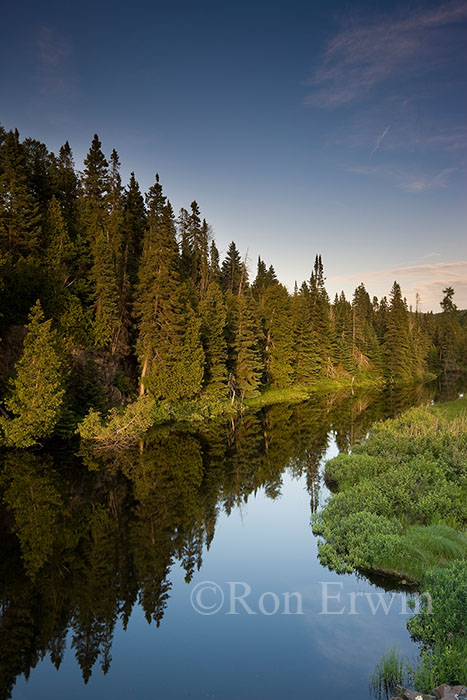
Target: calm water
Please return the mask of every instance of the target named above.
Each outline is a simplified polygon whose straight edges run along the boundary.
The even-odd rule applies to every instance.
[[[388,616],[380,609],[373,615],[367,597],[355,597],[355,614],[351,614],[350,594],[378,593],[385,590],[358,576],[339,576],[320,566],[310,525],[311,514],[328,495],[320,474],[325,460],[350,446],[368,431],[375,419],[395,414],[409,405],[429,402],[439,396],[439,387],[429,386],[397,394],[316,400],[296,406],[275,406],[226,426],[209,426],[196,433],[173,431],[155,432],[139,449],[111,456],[76,455],[58,448],[53,454],[12,452],[5,456],[0,474],[1,596],[0,641],[0,699],[33,700],[57,698],[127,699],[273,699],[318,697],[321,693],[344,694],[347,699],[369,697],[368,673],[384,651],[395,645],[415,659],[418,650],[408,637],[401,593],[395,596]],[[198,614],[190,601],[211,607],[221,603],[221,589],[225,602],[215,615]],[[250,590],[245,599],[251,614],[229,596],[235,581],[237,594]],[[344,614],[322,614],[324,584],[329,594],[327,610]],[[286,593],[298,593],[290,601],[288,613],[284,599]],[[457,393],[452,385],[445,397]]]

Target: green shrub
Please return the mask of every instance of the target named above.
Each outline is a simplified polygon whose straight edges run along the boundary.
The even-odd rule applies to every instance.
[[[419,667],[415,670],[414,683],[417,688],[427,692],[441,683],[460,684],[467,684],[467,561],[452,562],[450,565],[429,570],[425,575],[423,581],[424,589],[430,597],[421,596],[421,611],[407,622],[407,626],[414,640],[420,643],[423,651]]]

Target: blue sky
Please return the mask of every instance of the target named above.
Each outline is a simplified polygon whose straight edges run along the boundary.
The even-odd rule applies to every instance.
[[[124,180],[133,169],[143,189],[147,189],[158,170],[165,190],[176,210],[196,199],[212,228],[222,253],[233,238],[254,271],[258,254],[274,265],[281,280],[291,287],[309,276],[316,251],[323,255],[329,293],[344,289],[348,295],[363,280],[371,294],[387,294],[394,278],[399,280],[410,304],[420,292],[423,310],[437,309],[443,286],[454,285],[458,306],[467,307],[466,165],[467,1],[408,3],[311,2],[271,3],[171,2],[84,2],[78,3],[50,2],[19,2],[3,8],[0,32],[0,124],[42,140],[54,151],[68,138],[80,168],[94,131],[99,134],[107,155],[114,146],[120,154]]]

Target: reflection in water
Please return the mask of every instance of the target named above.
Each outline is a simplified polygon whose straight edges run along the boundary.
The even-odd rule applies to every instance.
[[[1,599],[0,638],[0,698],[10,697],[17,675],[29,673],[47,654],[58,669],[63,659],[68,634],[85,683],[89,679],[94,665],[99,662],[105,674],[110,667],[112,639],[117,619],[126,627],[135,603],[141,606],[148,622],[161,623],[170,598],[171,585],[169,574],[175,561],[183,567],[187,583],[202,564],[202,553],[213,541],[218,514],[241,506],[260,486],[271,500],[280,496],[283,470],[288,467],[294,477],[305,476],[312,512],[318,506],[319,468],[332,433],[340,450],[347,450],[368,431],[374,420],[392,415],[411,405],[430,402],[441,389],[434,385],[372,396],[331,396],[292,406],[277,405],[243,417],[233,425],[208,424],[192,434],[175,429],[156,430],[136,449],[110,454],[83,453],[77,457],[59,450],[52,454],[12,451],[4,455],[0,477]],[[458,386],[440,388],[454,394]]]

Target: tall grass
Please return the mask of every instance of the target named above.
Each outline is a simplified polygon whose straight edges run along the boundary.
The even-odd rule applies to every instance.
[[[408,664],[398,653],[395,647],[383,654],[379,662],[370,674],[369,682],[371,694],[379,700],[385,700],[392,696],[397,695],[397,685],[409,685],[411,680],[411,676]]]

